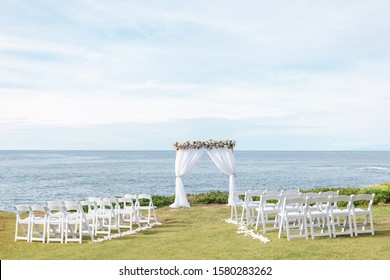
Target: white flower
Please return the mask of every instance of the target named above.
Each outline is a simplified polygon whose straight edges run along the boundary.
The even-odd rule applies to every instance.
[[[229,149],[233,149],[235,145],[236,142],[232,140],[224,140],[218,141],[210,139],[210,140],[202,142],[203,141],[189,141],[180,143],[178,142],[173,143],[173,145],[176,150],[185,149],[198,149],[205,148],[209,149],[218,148],[223,148],[225,147]]]

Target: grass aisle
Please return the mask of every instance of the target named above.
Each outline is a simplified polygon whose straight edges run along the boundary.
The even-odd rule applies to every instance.
[[[314,240],[296,239],[288,242],[285,237],[278,239],[276,230],[264,235],[272,240],[265,245],[260,241],[236,233],[237,226],[222,221],[230,215],[230,207],[223,205],[199,205],[186,209],[172,209],[165,207],[158,209],[158,217],[162,225],[141,232],[135,235],[130,235],[100,243],[89,243],[89,240],[84,239],[82,244],[62,244],[56,243],[44,244],[36,242],[30,243],[22,241],[14,242],[14,235],[15,215],[12,213],[0,212],[0,259],[4,260],[27,259],[59,259],[69,260],[76,259],[103,260],[107,259],[132,260],[169,260],[173,259],[186,260],[212,260],[217,259],[228,260],[261,259],[275,260],[306,259],[379,259],[386,260],[390,259],[390,205],[374,205],[375,236],[365,234],[357,237],[344,236],[335,238],[320,237]]]

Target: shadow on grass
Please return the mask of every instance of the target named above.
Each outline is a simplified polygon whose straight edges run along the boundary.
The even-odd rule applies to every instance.
[[[390,236],[390,230],[375,230],[375,235],[373,236]],[[357,236],[367,236],[371,234],[369,234],[360,234]]]

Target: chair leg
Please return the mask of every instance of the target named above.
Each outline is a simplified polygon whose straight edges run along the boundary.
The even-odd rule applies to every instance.
[[[326,218],[326,221],[328,233],[329,238],[333,237],[332,236],[331,232],[331,228],[330,219],[328,215]]]
[[[287,240],[290,241],[290,231],[289,222],[286,218],[285,223],[285,228],[287,236]]]
[[[312,240],[316,239],[315,238],[314,231],[314,227],[313,223],[312,218],[313,217],[309,216],[309,223],[311,234]]]
[[[336,237],[336,235],[335,222],[334,217],[331,217],[332,231],[333,237]]]
[[[154,222],[157,223],[157,215],[155,209],[153,208]]]
[[[371,234],[374,235],[374,229],[373,216],[371,211],[370,216],[370,220]]]
[[[283,229],[284,219],[282,218],[280,222],[279,229],[278,239],[279,238],[281,238],[281,234]]]
[[[15,233],[15,237],[14,241],[17,241],[18,231],[18,224],[16,221]]]
[[[355,232],[355,236],[358,236],[358,232],[357,221],[356,215],[357,214],[353,215],[354,227]]]
[[[257,216],[255,230],[258,230],[258,226],[261,212],[259,211]]]
[[[266,233],[266,229],[267,219],[266,220],[267,214],[263,213],[262,212],[261,219],[261,220],[263,228],[263,232],[264,234]]]
[[[349,216],[347,217],[349,224],[350,235],[352,238],[353,234],[352,221],[351,216]]]
[[[116,216],[114,216],[114,220],[117,230],[119,234],[121,233],[119,225],[118,217]]]
[[[305,216],[303,219],[303,224],[302,222],[303,227],[306,240],[308,240],[308,234],[307,221]]]

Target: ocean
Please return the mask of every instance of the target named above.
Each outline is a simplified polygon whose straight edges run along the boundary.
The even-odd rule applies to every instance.
[[[0,210],[11,211],[14,204],[40,204],[50,200],[80,200],[90,196],[99,196],[106,197],[127,194],[144,193],[164,195],[175,195],[175,150],[171,151],[0,151]],[[363,187],[381,183],[390,182],[390,152],[335,152],[235,151],[236,171],[236,190],[261,189],[277,190],[286,189],[308,189],[318,187]],[[229,177],[219,171],[208,156],[205,153],[191,173],[182,178],[187,193],[199,193],[211,191],[228,191]]]

